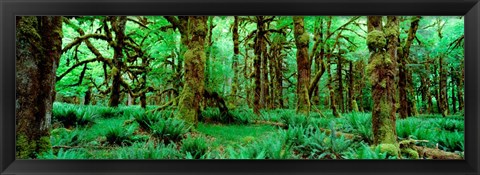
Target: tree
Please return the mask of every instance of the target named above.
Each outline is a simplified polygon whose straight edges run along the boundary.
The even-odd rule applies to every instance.
[[[109,106],[113,107],[117,107],[119,105],[120,101],[120,96],[121,76],[121,72],[123,65],[123,56],[124,58],[123,51],[125,34],[126,16],[121,16],[119,17],[113,17],[109,18],[111,19],[112,28],[115,33],[116,37],[115,45],[113,45],[114,50],[113,63],[114,67],[112,69],[112,74],[111,76],[113,77],[111,89],[111,93],[110,97]]]
[[[179,111],[176,116],[183,119],[187,122],[196,125],[198,121],[198,117],[200,112],[200,107],[199,105],[204,95],[204,77],[205,65],[206,57],[204,47],[205,38],[207,33],[207,28],[206,23],[207,17],[203,16],[188,16],[188,28],[190,39],[188,42],[187,50],[184,55],[185,61],[185,67],[184,71],[185,77],[185,81],[183,89],[180,94],[178,103],[179,107]]]
[[[48,17],[22,16],[16,18],[16,102],[16,157],[20,159],[32,158],[36,158],[38,153],[44,152],[51,149],[50,140],[50,133],[53,102],[55,98],[55,88],[56,72],[61,53],[62,41],[62,17],[57,16],[53,17]]]
[[[234,22],[232,32],[232,38],[234,47],[233,48],[233,52],[234,52],[232,68],[234,72],[234,76],[233,81],[231,94],[235,97],[237,94],[237,90],[239,85],[238,80],[238,65],[239,59],[238,59],[240,51],[239,50],[239,41],[238,26],[239,22],[238,20],[238,16],[234,16]]]
[[[367,71],[370,76],[370,80],[372,84],[372,95],[373,99],[372,120],[374,143],[376,145],[381,145],[386,149],[390,149],[389,154],[396,155],[399,153],[398,149],[395,122],[395,80],[395,64],[397,56],[397,49],[399,32],[398,21],[398,17],[394,16],[388,16],[388,21],[385,28],[385,33],[382,24],[382,16],[368,16],[368,28],[367,45],[371,53]]]
[[[409,90],[409,86],[411,89],[412,87],[409,83],[409,81],[411,85],[411,72],[407,68],[407,61],[409,58],[411,45],[416,36],[416,32],[418,28],[418,24],[420,20],[420,16],[415,16],[417,17],[412,17],[410,28],[408,32],[408,36],[403,47],[399,51],[399,80],[398,84],[400,101],[400,118],[406,118],[410,114],[412,114],[412,105],[415,105],[410,101],[412,101],[411,97],[411,93],[414,93],[413,90]],[[410,96],[409,94],[407,91],[410,91]]]
[[[297,57],[297,72],[298,70],[297,77],[297,104],[296,109],[297,113],[309,114],[310,108],[310,101],[309,99],[308,88],[310,84],[310,65],[308,57],[308,53],[309,33],[305,32],[304,21],[303,17],[295,16],[293,17],[294,23],[294,31],[295,41],[297,48],[296,59]]]

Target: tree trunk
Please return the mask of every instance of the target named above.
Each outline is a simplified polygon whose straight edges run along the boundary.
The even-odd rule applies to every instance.
[[[405,44],[401,50],[400,48],[399,59],[401,59],[397,62],[401,65],[399,65],[399,78],[398,83],[400,106],[400,118],[407,118],[409,113],[411,113],[410,111],[408,94],[407,89],[408,91],[408,76],[409,72],[406,67],[408,58],[410,54],[410,46],[411,46],[416,34],[418,27],[418,23],[420,20],[420,16],[415,16],[417,17],[412,17],[412,21],[410,23],[410,28],[408,31],[408,36],[406,41]]]
[[[464,67],[462,62],[461,69],[462,67],[462,72],[456,74],[457,78],[456,79],[457,93],[457,97],[459,104],[459,111],[462,111],[464,107],[463,90],[464,90],[463,81],[464,78],[463,73]]]
[[[331,64],[329,64],[327,65],[328,79],[328,85],[327,85],[329,90],[330,106],[332,110],[333,115],[336,117],[340,117],[340,114],[338,112],[335,97],[334,91],[332,85],[333,82],[331,72]],[[325,61],[329,62],[331,61],[330,56],[330,54],[327,55],[327,60]]]
[[[56,72],[60,57],[62,48],[62,17],[58,16],[45,17],[25,16],[17,16],[16,21],[16,109],[16,158],[21,159],[36,158],[38,154],[47,151],[51,149],[50,136],[52,109],[55,96],[55,92]]]
[[[268,96],[269,88],[268,83],[269,85],[268,72],[268,56],[266,52],[266,44],[263,44],[261,48],[262,52],[261,63],[261,104],[262,108],[267,108],[269,99]]]
[[[238,16],[234,16],[233,33],[233,53],[234,51],[232,68],[234,72],[234,74],[232,88],[231,94],[233,97],[233,99],[235,99],[237,94],[238,82],[238,65],[239,49],[239,43],[238,24]]]
[[[365,61],[361,60],[360,60],[355,63],[355,74],[356,74],[360,75],[355,79],[357,80],[355,84],[357,84],[356,88],[358,96],[356,98],[356,102],[359,109],[359,111],[364,111],[363,100],[363,89],[365,85]]]
[[[342,71],[343,67],[342,62],[342,58],[340,55],[337,60],[337,75],[338,81],[337,86],[338,84],[338,90],[337,94],[338,102],[340,109],[343,112],[341,113],[345,113],[344,96],[343,84]]]
[[[455,77],[456,77],[454,73],[454,69],[455,68],[451,67],[451,91],[452,105],[452,109],[454,114],[457,113],[456,101],[455,92]]]
[[[245,64],[244,72],[245,84],[246,96],[246,100],[249,107],[252,108],[252,99],[251,97],[252,93],[251,82],[252,82],[250,74],[251,70],[249,62],[248,46],[248,42],[245,42],[245,51],[244,66]]]
[[[354,92],[354,87],[353,70],[353,61],[349,61],[349,76],[348,74],[349,80],[349,87],[348,94],[349,92],[348,99],[348,109],[351,111],[353,111]],[[357,106],[357,110],[358,112],[358,108]]]
[[[185,77],[185,81],[183,89],[180,94],[178,105],[179,105],[179,111],[176,116],[183,119],[187,122],[191,124],[197,125],[198,120],[198,116],[200,112],[200,104],[202,100],[204,93],[204,86],[205,82],[204,76],[206,56],[204,48],[206,33],[207,35],[207,28],[206,23],[207,17],[203,16],[188,16],[188,27],[189,35],[191,38],[188,43],[187,50],[184,56],[185,60],[185,66],[184,71]]]
[[[297,56],[297,73],[298,71],[297,78],[297,104],[296,109],[297,113],[305,114],[308,116],[310,109],[310,103],[308,93],[308,89],[310,81],[309,79],[310,75],[310,66],[308,56],[308,48],[309,36],[307,32],[305,32],[304,23],[304,17],[295,16],[293,17],[294,25],[294,30],[295,42],[297,49],[296,58]]]
[[[89,105],[92,98],[92,88],[94,87],[90,86],[89,86],[85,94],[85,99],[84,97],[85,101],[84,99],[84,105]]]
[[[397,16],[387,16],[388,21],[386,25],[386,33],[382,32],[381,16],[369,16],[368,18],[369,30],[370,28],[367,38],[367,44],[371,53],[367,71],[370,76],[370,80],[372,84],[372,96],[374,104],[372,111],[372,122],[374,141],[374,145],[390,145],[397,149],[396,151],[398,155],[397,139],[395,125],[395,114],[396,110],[395,106],[395,71],[397,55],[397,49],[399,33],[399,20]],[[386,46],[387,51],[383,50]]]
[[[119,105],[121,98],[120,100],[121,73],[123,65],[122,58],[123,60],[123,49],[125,34],[125,27],[127,19],[126,16],[121,16],[117,17],[110,17],[112,18],[111,22],[112,28],[114,31],[116,35],[116,39],[115,40],[116,44],[114,48],[114,52],[113,61],[114,66],[111,71],[111,76],[113,77],[111,89],[111,94],[109,104],[110,107],[116,107]]]
[[[283,57],[281,52],[283,48],[283,43],[284,43],[286,39],[284,35],[282,35],[275,43],[275,52],[272,61],[275,66],[274,69],[275,70],[274,75],[275,91],[274,89],[275,102],[278,106],[276,107],[282,108],[284,107],[283,100],[283,76],[282,72],[283,66],[282,67],[283,61]]]
[[[264,104],[262,100],[263,100],[262,96],[263,92],[262,89],[263,86],[261,80],[262,77],[261,72],[261,68],[263,57],[265,44],[263,35],[265,31],[265,26],[263,20],[263,16],[257,16],[257,27],[255,41],[254,49],[255,55],[253,66],[254,68],[254,86],[255,84],[254,93],[254,113],[258,115],[260,114],[260,109],[262,109]]]
[[[448,115],[448,108],[447,99],[448,101],[447,94],[447,76],[446,69],[444,63],[444,58],[440,58],[439,61],[440,78],[439,83],[439,91],[440,105],[440,111],[443,117],[447,117],[445,116]]]
[[[416,106],[416,94],[417,94],[413,87],[415,82],[413,80],[412,76],[413,76],[411,71],[407,70],[407,94],[408,110],[408,116],[418,116],[418,112]]]

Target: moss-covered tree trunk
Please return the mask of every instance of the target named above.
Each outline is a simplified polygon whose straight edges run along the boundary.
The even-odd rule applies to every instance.
[[[183,89],[180,94],[178,105],[179,105],[179,111],[176,116],[183,119],[187,122],[196,125],[198,121],[198,116],[200,112],[200,104],[202,100],[204,93],[204,76],[206,56],[205,52],[204,47],[205,38],[207,33],[207,28],[206,23],[207,17],[203,16],[188,16],[188,29],[190,38],[188,46],[184,56],[185,65],[184,67],[185,81]]]
[[[338,82],[337,85],[338,90],[336,94],[337,94],[338,102],[339,107],[343,114],[344,113],[345,113],[344,95],[343,77],[342,74],[343,66],[342,61],[343,59],[340,55],[337,59],[337,70],[336,68],[337,82]]]
[[[451,71],[450,75],[451,79],[450,83],[451,85],[451,93],[452,105],[452,109],[454,114],[457,113],[457,106],[455,91],[455,77],[456,77],[454,72],[454,68],[452,67],[451,66]]]
[[[239,43],[238,24],[238,16],[234,16],[233,33],[232,31],[233,38],[232,36],[233,44],[233,53],[234,51],[232,68],[234,72],[234,74],[232,88],[231,94],[234,98],[235,99],[237,94],[237,90],[239,85],[238,80],[238,59],[240,51],[239,50]]]
[[[261,82],[262,88],[262,98],[261,102],[262,104],[262,108],[268,108],[270,100],[269,92],[270,90],[269,84],[270,84],[268,67],[269,67],[268,59],[268,55],[266,47],[266,44],[264,48],[263,47],[263,51],[262,64],[262,84]]]
[[[357,91],[357,97],[355,98],[359,111],[364,111],[363,102],[363,89],[365,86],[365,62],[362,60],[360,60],[355,63],[355,70],[354,72],[359,76],[355,79],[356,81],[356,86],[355,90]]]
[[[127,19],[126,16],[121,16],[117,17],[110,17],[111,19],[112,28],[115,33],[116,38],[115,40],[114,49],[113,62],[114,66],[111,71],[111,76],[113,77],[112,81],[111,92],[109,103],[110,108],[111,107],[117,107],[119,104],[121,100],[120,95],[121,77],[121,73],[123,66],[123,56],[124,58],[123,52],[125,33],[125,28]]]
[[[273,64],[274,64],[274,93],[274,102],[276,107],[282,108],[284,107],[283,98],[283,75],[282,71],[283,67],[283,57],[285,56],[282,56],[283,44],[284,43],[286,42],[286,38],[284,33],[282,33],[282,34],[279,38],[275,40],[274,45],[273,45],[275,53],[273,54],[272,63]]]
[[[395,122],[395,114],[396,110],[395,105],[395,71],[397,54],[397,50],[399,31],[399,21],[397,16],[388,16],[388,21],[386,25],[385,32],[383,32],[382,27],[381,16],[369,16],[368,18],[369,32],[367,38],[367,42],[370,52],[370,59],[367,69],[372,85],[372,95],[373,101],[372,118],[372,122],[374,141],[374,145],[381,145],[385,148],[392,148],[395,150],[389,152],[391,154],[398,155],[398,149]]]
[[[408,112],[408,116],[418,116],[418,112],[416,104],[416,92],[414,89],[415,83],[413,80],[413,75],[411,70],[407,70],[407,92]]]
[[[324,60],[328,63],[326,67],[328,74],[328,82],[327,87],[328,87],[330,103],[330,107],[332,110],[333,115],[336,117],[340,117],[340,114],[337,109],[337,103],[336,105],[335,95],[333,87],[333,78],[331,69],[331,65],[332,59],[331,60],[332,52],[332,48],[329,48],[327,47],[327,50],[325,54],[326,56],[326,60]],[[330,30],[331,28],[332,20],[332,16],[329,16],[329,20],[327,22],[327,26],[326,35],[329,36],[332,34]],[[328,46],[326,45],[325,45],[324,46]]]
[[[443,117],[447,117],[446,116],[448,113],[448,108],[447,99],[448,101],[447,94],[447,72],[445,66],[444,59],[443,57],[439,59],[439,68],[440,72],[439,87],[440,109],[440,111]]]
[[[457,73],[456,84],[457,88],[457,97],[459,104],[459,111],[462,111],[464,107],[463,94],[463,83],[464,75],[463,77],[464,67],[462,62],[461,68],[461,72]]]
[[[243,74],[246,81],[243,83],[245,83],[244,86],[246,93],[246,98],[247,104],[251,109],[253,106],[252,101],[253,103],[253,101],[251,97],[252,95],[252,91],[253,89],[251,85],[252,84],[252,80],[250,72],[252,72],[251,67],[249,61],[249,57],[248,50],[249,52],[248,42],[245,42],[244,48],[245,52],[244,65],[245,65]]]
[[[400,118],[406,118],[409,114],[413,114],[413,105],[415,105],[412,99],[413,95],[413,89],[411,85],[411,74],[406,67],[407,61],[409,58],[410,48],[412,43],[416,36],[416,30],[417,32],[419,22],[421,17],[420,16],[412,17],[408,34],[405,44],[402,49],[399,49],[400,53],[399,54],[399,82],[398,82],[400,106]]]
[[[353,69],[353,61],[349,61],[349,68],[348,75],[349,81],[348,88],[349,86],[348,93],[348,109],[351,111],[353,111],[354,92],[354,88]],[[357,109],[356,111],[358,111],[358,106]]]
[[[296,109],[297,113],[300,113],[308,115],[310,110],[310,103],[308,93],[308,89],[310,81],[310,66],[308,58],[308,48],[309,36],[304,27],[304,17],[295,16],[293,17],[294,25],[294,32],[295,42],[297,49],[296,57],[297,59],[297,92],[297,104]]]
[[[16,99],[16,155],[17,159],[37,158],[37,154],[47,151],[51,149],[49,132],[51,127],[52,108],[55,92],[56,72],[60,57],[62,48],[62,17],[45,17],[24,16],[16,18]]]
[[[262,82],[261,67],[264,54],[265,43],[263,35],[265,31],[265,27],[263,19],[265,17],[261,16],[257,16],[257,28],[256,32],[255,37],[254,51],[255,55],[253,63],[254,73],[254,113],[258,115],[260,114],[260,109],[262,109],[264,104],[262,100],[262,86],[263,88]]]

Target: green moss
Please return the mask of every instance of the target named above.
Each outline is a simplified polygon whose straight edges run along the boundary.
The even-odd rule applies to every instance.
[[[397,47],[397,54],[400,58],[401,55],[403,55],[403,48],[401,47]]]
[[[382,32],[378,30],[375,30],[368,33],[367,38],[367,44],[369,48],[377,49],[384,48],[386,45],[386,41],[385,34]]]
[[[41,35],[40,35],[35,27],[35,26],[39,26],[38,25],[37,17],[33,16],[23,16],[19,18],[20,22],[19,20],[17,31],[17,38],[19,34],[20,35],[26,36],[32,39],[32,40],[36,40],[37,42],[41,40]]]
[[[398,146],[397,146],[394,144],[379,144],[378,146],[380,147],[380,151],[385,153],[386,151],[387,155],[392,156],[398,156],[400,151]]]
[[[386,88],[386,79],[384,79],[379,83],[382,88]]]
[[[31,158],[31,157],[35,151],[36,144],[35,142],[31,142],[25,134],[21,133],[17,133],[16,144],[16,157],[19,159],[26,159]]]
[[[398,26],[391,26],[393,27],[386,28],[384,32],[385,33],[385,37],[387,37],[387,38],[399,36],[400,32],[399,34]]]
[[[111,70],[111,76],[114,76],[118,74],[119,73],[119,69],[115,67],[114,66]]]
[[[353,111],[358,112],[359,111],[358,106],[356,100],[354,100],[353,99],[352,104]]]
[[[385,53],[384,56],[383,61],[384,59],[384,64],[389,65],[391,65],[393,63],[389,54],[387,53]]]
[[[375,72],[376,69],[383,64],[383,58],[385,54],[381,53],[373,53],[372,57],[371,55],[371,60],[369,64],[367,65],[366,70],[367,72],[370,76],[370,81],[373,83],[377,83],[379,77],[378,76]]]
[[[37,145],[37,152],[40,153],[45,152],[51,149],[52,147],[50,140],[50,137],[48,136],[44,136],[40,138]]]
[[[307,44],[309,41],[309,34],[306,32],[305,32],[300,36],[299,41],[301,44]]]
[[[394,133],[395,129],[393,126],[393,122],[391,119],[390,115],[392,107],[391,107],[386,98],[388,97],[383,97],[380,102],[380,111],[379,115],[380,123],[379,133],[380,133],[379,139],[379,143],[387,143],[391,144],[396,143],[396,134]]]
[[[406,154],[410,156],[408,157],[415,159],[419,159],[419,155],[417,151],[411,148],[405,148],[407,149],[402,149],[401,151],[402,153],[406,153]]]

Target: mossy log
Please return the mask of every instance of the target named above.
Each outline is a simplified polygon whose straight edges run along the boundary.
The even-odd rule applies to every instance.
[[[413,146],[413,150],[414,148],[419,154],[420,158],[439,159],[464,159],[459,155],[451,152],[447,152],[439,149],[430,148],[419,146]]]

